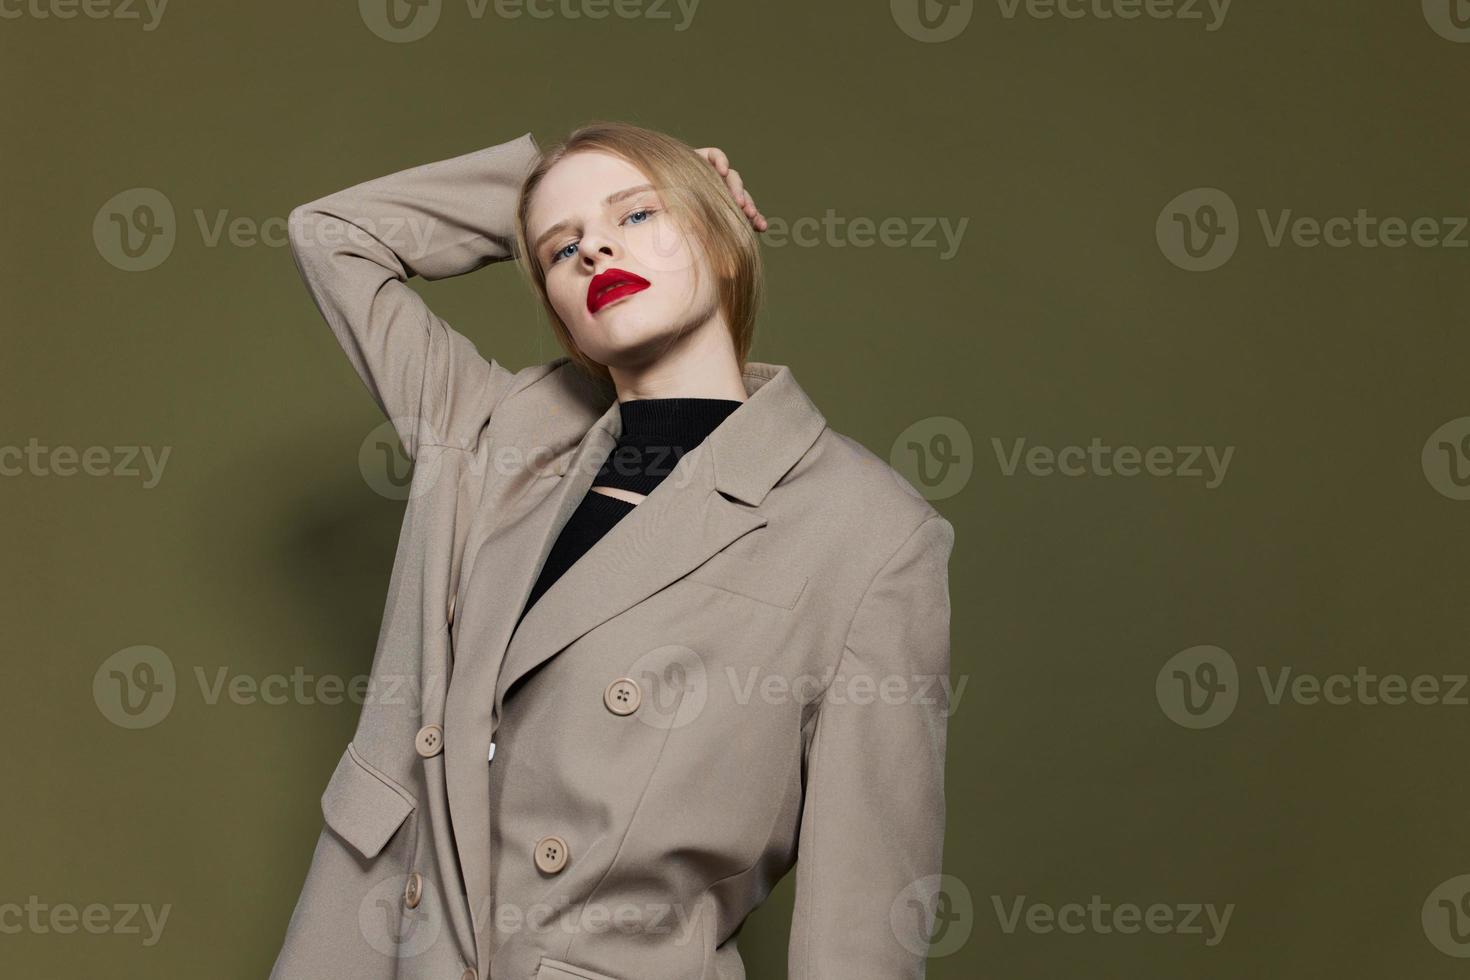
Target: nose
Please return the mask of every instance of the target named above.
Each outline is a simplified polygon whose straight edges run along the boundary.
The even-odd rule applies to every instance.
[[[616,235],[608,230],[603,229],[600,222],[596,227],[585,228],[579,247],[578,254],[585,268],[595,273],[616,261],[621,252],[621,244]]]

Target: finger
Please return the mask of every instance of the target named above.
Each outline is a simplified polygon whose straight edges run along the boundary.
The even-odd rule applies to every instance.
[[[729,160],[725,153],[717,147],[708,147],[701,151],[721,176],[725,176],[729,168]]]
[[[760,214],[758,205],[751,196],[747,192],[746,196],[747,206],[747,213],[757,217]]]
[[[758,230],[763,230],[767,223],[765,217],[759,210],[758,206],[752,197],[747,193],[745,196],[746,200],[744,212],[754,227]]]
[[[743,181],[738,171],[732,167],[726,175],[726,181],[733,195],[737,201],[741,200],[744,192],[744,186]]]

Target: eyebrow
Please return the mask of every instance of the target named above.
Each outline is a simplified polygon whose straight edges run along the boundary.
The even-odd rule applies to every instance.
[[[619,201],[643,192],[653,190],[653,185],[645,183],[618,191],[611,194],[602,202],[604,206],[615,204]],[[551,226],[536,239],[532,249],[533,254],[539,254],[544,243],[555,234],[571,226],[569,221],[561,221]]]

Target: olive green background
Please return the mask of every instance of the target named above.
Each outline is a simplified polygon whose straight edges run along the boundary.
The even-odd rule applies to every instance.
[[[925,44],[902,31],[887,3],[703,0],[686,30],[673,19],[472,16],[463,0],[445,0],[437,29],[410,44],[372,34],[354,3],[172,2],[153,31],[139,20],[39,17],[31,0],[0,21],[4,332],[0,445],[171,447],[162,479],[21,474],[0,477],[5,659],[0,903],[170,905],[160,942],[129,934],[0,931],[0,973],[15,978],[263,978],[272,964],[322,820],[317,799],[356,722],[356,704],[208,702],[197,677],[356,676],[369,669],[403,505],[370,489],[357,453],[381,419],[312,306],[281,244],[209,244],[198,223],[243,217],[256,226],[346,184],[534,132],[544,146],[589,118],[627,119],[728,151],[767,216],[967,220],[960,250],[831,241],[767,247],[769,291],[754,358],[788,365],[834,426],[886,458],[909,425],[950,417],[972,440],[970,479],[935,505],[952,522],[953,674],[965,687],[950,725],[946,889],[964,944],[928,964],[932,978],[1453,977],[1467,968],[1431,943],[1420,913],[1439,884],[1470,871],[1465,705],[1270,703],[1256,670],[1445,676],[1466,672],[1469,503],[1437,491],[1420,459],[1441,424],[1467,416],[1466,248],[1270,247],[1256,215],[1466,216],[1464,99],[1470,47],[1435,34],[1418,0],[1354,4],[1236,0],[1216,31],[1200,20],[1009,17],[991,0],[953,40]],[[420,289],[485,352],[515,370],[560,354],[518,275],[504,265]],[[1111,445],[1235,447],[1226,479],[1004,474],[992,442],[1085,446],[1094,436]],[[1235,905],[1223,942],[1195,934],[1006,931],[995,905],[1084,902]],[[178,700],[163,723],[133,732],[109,722],[92,696],[93,675],[112,653],[134,645],[157,646],[178,670]],[[1178,269],[1155,241],[1155,222],[1173,197],[1198,186],[1223,189],[1239,208],[1239,250],[1215,272]],[[156,269],[126,273],[102,258],[91,229],[106,201],[137,186],[159,189],[177,212],[174,250]],[[1228,721],[1196,731],[1171,721],[1154,687],[1168,658],[1200,644],[1222,647],[1239,667],[1238,704]],[[751,977],[784,977],[789,878],[740,935]]]

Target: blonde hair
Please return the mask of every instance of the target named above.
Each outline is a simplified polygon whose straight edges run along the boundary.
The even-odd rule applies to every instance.
[[[610,381],[608,369],[584,355],[553,307],[546,289],[545,272],[531,249],[526,221],[535,191],[553,165],[575,152],[602,151],[619,157],[638,168],[655,188],[668,212],[702,249],[711,269],[730,271],[717,282],[719,302],[727,320],[739,366],[744,369],[753,341],[755,318],[764,294],[763,270],[756,234],[720,176],[691,146],[673,137],[637,125],[613,121],[594,121],[575,130],[563,141],[548,148],[523,182],[517,206],[515,229],[517,262],[540,298],[560,347],[589,375]]]

